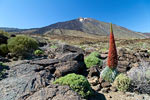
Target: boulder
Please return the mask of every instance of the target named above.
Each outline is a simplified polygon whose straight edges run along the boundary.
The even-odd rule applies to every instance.
[[[72,60],[84,62],[84,55],[81,53],[69,53],[62,55],[59,59],[62,61],[74,61]]]
[[[82,74],[82,73],[86,67],[85,66],[84,62],[70,61],[66,61],[68,62],[63,62],[55,65],[56,69],[55,73],[54,73],[56,77],[58,77],[63,76],[67,74],[72,73]]]
[[[94,76],[95,77],[92,77],[88,79],[89,83],[93,86],[98,85],[99,81],[98,77]]]
[[[99,66],[94,66],[92,67],[91,67],[88,69],[89,73],[88,72],[88,77],[98,76],[99,78],[100,74],[100,70]]]
[[[9,69],[7,78],[4,79],[0,81],[0,96],[1,100],[18,100],[22,95],[22,94],[26,95],[26,94],[34,92],[39,90],[43,87],[45,87],[49,85],[51,80],[53,79],[53,77],[49,71],[43,70],[45,69],[41,66],[37,65],[23,64],[21,64],[16,66],[10,67],[10,71]]]
[[[60,60],[58,59],[34,59],[36,60],[32,60],[31,59],[30,64],[34,64],[39,65],[46,67],[47,66],[56,64],[60,62]]]
[[[61,45],[60,47],[58,47],[57,51],[59,52],[66,53],[70,52],[75,53],[75,52],[80,53],[84,53],[84,50],[80,48],[73,46],[65,44]]]
[[[81,99],[81,97],[75,92],[71,89],[70,90],[69,86],[64,86],[54,85],[50,85],[46,87],[41,89],[41,90],[38,91],[32,94],[25,95],[19,98],[19,100],[84,100],[86,99]]]

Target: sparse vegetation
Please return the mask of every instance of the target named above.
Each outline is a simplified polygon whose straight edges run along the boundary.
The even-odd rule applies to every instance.
[[[8,70],[7,66],[5,66],[1,61],[0,64],[0,80],[4,78],[2,77],[5,77],[5,72],[7,68]]]
[[[131,83],[132,87],[130,87],[130,91],[137,91],[141,93],[146,93],[150,94],[150,66],[149,62],[142,62],[140,66],[137,68],[135,68],[135,67],[131,69],[128,73],[128,77],[131,79]]]
[[[38,44],[36,40],[30,37],[24,35],[20,35],[20,36],[13,37],[8,40],[8,50],[12,53],[16,54],[16,56],[19,55],[24,55],[28,52],[32,52],[36,49],[38,48]]]
[[[120,73],[122,74],[119,74],[116,78],[114,82],[114,84],[117,88],[120,92],[121,91],[126,92],[129,88],[130,84],[130,80],[128,76],[124,74]]]
[[[3,35],[7,37],[10,37],[10,34],[9,33],[2,30],[0,30],[0,35]]]
[[[36,50],[35,49],[34,54],[38,56],[43,54],[44,52],[41,50]]]
[[[0,54],[1,56],[5,56],[9,51],[8,50],[7,44],[1,44],[0,47]]]
[[[83,97],[86,98],[91,95],[93,94],[92,87],[91,89],[90,85],[88,81],[84,76],[80,75],[79,75],[72,73],[73,74],[69,74],[54,81],[54,84],[67,85],[71,86],[69,87],[71,88]]]
[[[85,63],[87,68],[89,68],[95,65],[101,66],[102,64],[102,60],[98,57],[100,56],[98,52],[92,52],[89,56],[85,57]]]

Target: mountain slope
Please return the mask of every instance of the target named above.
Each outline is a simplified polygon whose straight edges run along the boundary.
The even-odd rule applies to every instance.
[[[68,34],[69,30],[79,31],[90,34],[97,35],[105,36],[109,35],[109,23],[101,22],[97,20],[89,18],[77,18],[79,19],[70,20],[72,21],[61,22],[54,24],[41,28],[37,29],[34,33],[42,34],[50,32],[49,33],[49,34],[53,34],[54,33],[50,30],[52,30],[54,31],[56,28],[58,32],[58,29],[65,29],[66,34]],[[115,37],[120,38],[146,38],[148,37],[140,33],[132,31],[122,27],[118,26],[114,24],[113,23],[113,28],[115,36]],[[55,30],[55,34],[57,34],[57,33]],[[60,34],[60,30],[59,32],[58,34]],[[63,34],[65,34],[64,31]],[[67,31],[68,29],[68,33]]]
[[[77,18],[79,19],[69,20],[71,21],[60,22],[53,24],[50,25],[45,27],[40,28],[28,29],[20,29],[6,30],[9,32],[25,33],[42,34],[57,34],[55,35],[59,34],[59,35],[61,34],[66,35],[71,34],[75,34],[79,35],[81,33],[86,35],[88,34],[92,35],[107,36],[109,35],[109,30],[110,24],[105,22],[103,22],[90,18]],[[126,28],[118,26],[114,24],[113,25],[113,29],[115,37],[120,38],[145,38],[149,37],[141,33],[136,32],[129,30]]]

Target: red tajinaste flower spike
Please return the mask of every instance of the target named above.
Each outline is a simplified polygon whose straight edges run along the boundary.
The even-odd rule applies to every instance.
[[[118,63],[118,59],[116,47],[115,43],[114,36],[112,28],[112,22],[110,25],[110,34],[109,47],[108,58],[107,63],[108,67],[112,69],[116,68]]]

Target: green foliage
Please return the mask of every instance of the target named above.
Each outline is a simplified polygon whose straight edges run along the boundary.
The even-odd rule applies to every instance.
[[[1,44],[0,47],[0,55],[4,56],[9,52],[8,49],[7,44]]]
[[[131,82],[128,76],[124,74],[120,73],[122,74],[119,74],[116,78],[114,82],[114,84],[117,88],[119,91],[123,91],[124,92],[128,90],[130,85],[130,81]]]
[[[36,50],[35,49],[34,54],[38,56],[38,55],[42,55],[44,52],[41,50]]]
[[[67,85],[71,87],[69,88],[71,88],[83,97],[86,98],[91,95],[93,94],[92,88],[91,88],[89,83],[85,77],[81,75],[79,75],[72,73],[73,74],[69,74],[54,81],[54,84]]]
[[[91,53],[90,56],[98,57],[99,59],[100,55],[99,52],[98,52],[95,51]]]
[[[59,48],[55,45],[51,45],[50,48],[55,49]]]
[[[7,68],[1,61],[0,64],[0,80],[4,77],[5,73],[5,72]]]
[[[111,82],[113,82],[115,79],[118,73],[116,69],[110,69],[108,66],[104,68],[101,73],[100,77],[106,81]]]
[[[85,60],[84,60],[87,68],[89,68],[95,65],[97,65],[101,66],[102,64],[102,60],[99,58],[100,56],[98,52],[92,52],[89,56],[85,57]]]
[[[10,34],[9,33],[2,30],[0,30],[0,34],[6,36],[6,37],[10,37]]]
[[[34,50],[38,48],[38,44],[36,40],[30,37],[24,35],[20,35],[20,36],[13,37],[8,40],[8,44],[7,47],[8,45],[8,50],[12,53],[13,53],[17,55],[23,55],[28,52],[33,52]]]

